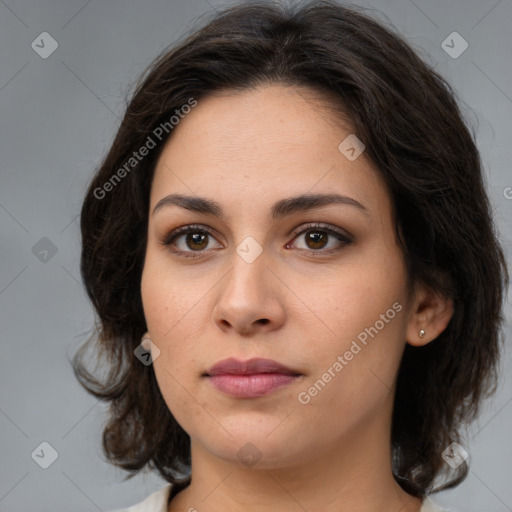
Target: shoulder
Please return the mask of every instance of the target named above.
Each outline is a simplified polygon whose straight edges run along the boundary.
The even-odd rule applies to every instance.
[[[441,508],[434,503],[427,497],[423,502],[422,508],[421,508],[420,512],[456,512],[450,510]]]
[[[128,508],[114,510],[110,512],[167,512],[169,495],[171,491],[172,485],[168,484],[159,490],[146,497],[143,501]]]

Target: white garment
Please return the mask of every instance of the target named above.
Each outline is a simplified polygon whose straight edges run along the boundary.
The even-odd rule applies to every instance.
[[[128,508],[116,510],[111,512],[167,512],[168,500],[172,485],[168,483],[166,486],[150,495],[141,502]],[[424,501],[420,512],[450,512],[436,506],[432,501],[427,498]]]

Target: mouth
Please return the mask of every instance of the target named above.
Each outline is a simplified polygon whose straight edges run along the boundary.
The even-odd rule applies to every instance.
[[[218,362],[211,368],[203,374],[215,388],[224,393],[234,397],[245,398],[255,398],[263,396],[289,385],[303,375],[273,360],[256,358],[245,361],[230,358]]]

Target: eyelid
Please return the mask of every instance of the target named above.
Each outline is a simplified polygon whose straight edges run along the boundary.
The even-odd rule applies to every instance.
[[[186,234],[190,232],[204,232],[210,235],[215,238],[217,238],[214,233],[214,230],[206,226],[198,224],[188,224],[179,227],[173,230],[169,233],[165,234],[160,238],[160,242],[164,245],[170,245],[174,239],[183,234]]]

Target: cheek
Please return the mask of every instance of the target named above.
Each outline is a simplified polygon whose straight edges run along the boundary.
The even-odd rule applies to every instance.
[[[404,346],[404,305],[389,292],[371,297],[357,286],[344,288],[349,296],[340,293],[332,298],[339,305],[330,309],[332,316],[325,316],[331,332],[325,332],[307,347],[307,351],[311,357],[311,373],[297,391],[296,401],[300,410],[327,438],[340,435],[350,430],[359,428],[392,402],[394,393],[394,383]]]
[[[149,249],[147,255],[141,281],[141,291],[144,313],[150,338],[160,350],[160,355],[154,362],[155,373],[165,399],[174,402],[185,401],[186,393],[180,385],[185,385],[188,390],[202,369],[200,358],[205,347],[200,347],[201,334],[205,326],[205,321],[209,318],[206,300],[200,300],[209,288],[205,282],[203,287],[197,278],[170,271],[168,261],[165,256]]]
[[[149,333],[154,341],[165,342],[174,332],[181,322],[185,321],[194,308],[200,294],[192,279],[188,279],[175,272],[171,271],[165,256],[149,246],[147,253],[141,281],[141,293],[144,312]]]
[[[348,339],[355,337],[363,330],[372,326],[379,320],[378,327],[382,327],[381,315],[385,315],[385,329],[378,329],[390,333],[392,323],[395,330],[404,321],[404,315],[399,315],[397,309],[405,310],[406,292],[406,274],[400,253],[396,250],[382,250],[382,245],[372,250],[361,251],[346,260],[346,264],[332,272],[332,275],[324,275],[319,281],[324,285],[311,287],[311,277],[304,276],[303,288],[309,290],[306,296],[307,302],[331,330],[332,338]],[[397,301],[402,307],[391,308]]]
[[[190,398],[190,393],[195,394],[191,384],[196,380],[200,367],[195,354],[196,347],[193,341],[199,334],[193,330],[198,328],[192,320],[198,316],[192,300],[194,295],[197,303],[197,295],[184,293],[183,287],[173,279],[166,277],[153,262],[151,258],[147,258],[141,282],[141,292],[145,317],[150,338],[160,350],[160,354],[153,364],[156,379],[166,405],[180,425],[188,432],[192,431],[197,418],[203,413],[198,403]]]
[[[316,327],[322,339],[322,350],[318,350],[318,337],[308,341],[308,349],[314,356],[313,372],[306,386],[319,381],[317,388],[323,389],[318,394],[319,402],[328,403],[335,408],[358,409],[380,400],[391,392],[405,344],[406,320],[406,281],[405,268],[401,263],[401,254],[393,249],[389,251],[379,250],[354,260],[339,272],[337,278],[323,280],[326,285],[323,290],[309,295],[308,299],[318,317],[324,322],[324,328]],[[323,388],[324,381],[329,382]]]

